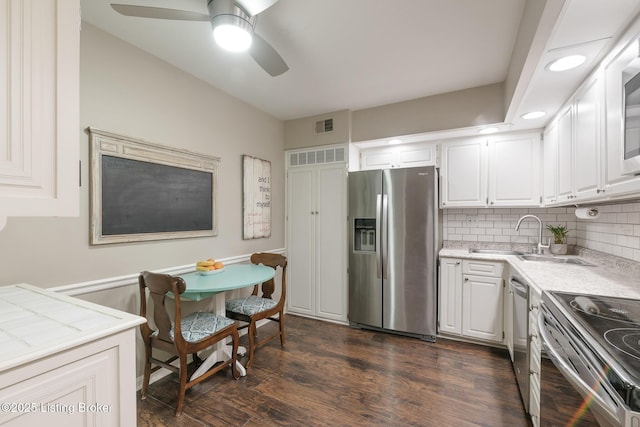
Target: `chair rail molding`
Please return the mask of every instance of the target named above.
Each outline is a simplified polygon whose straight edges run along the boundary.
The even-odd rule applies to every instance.
[[[57,292],[65,295],[72,296],[87,294],[100,291],[116,289],[122,287],[136,285],[139,273],[131,274],[66,285],[49,288],[50,291]],[[156,270],[154,272],[177,275],[193,271],[195,263],[190,264],[165,268]],[[251,253],[241,255],[218,259],[226,265],[241,263],[250,262]],[[282,254],[286,252],[285,248],[269,250],[263,252],[270,252]]]

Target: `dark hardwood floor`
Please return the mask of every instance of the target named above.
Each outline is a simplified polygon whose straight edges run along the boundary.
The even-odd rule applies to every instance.
[[[282,349],[277,339],[257,350],[254,362],[246,377],[234,381],[228,369],[187,391],[183,415],[174,417],[177,388],[176,375],[172,374],[150,385],[148,397],[144,400],[138,399],[138,426],[264,426],[268,425],[319,426],[530,426],[520,398],[507,351],[442,339],[434,343],[383,333],[353,328],[286,314],[286,347]],[[265,328],[278,327],[271,322]],[[246,336],[241,338],[241,343],[246,342]]]

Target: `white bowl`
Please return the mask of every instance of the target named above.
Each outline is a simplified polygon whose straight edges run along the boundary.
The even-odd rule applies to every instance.
[[[198,274],[203,275],[211,275],[220,273],[224,272],[224,266],[223,268],[214,270],[204,271],[197,271]]]

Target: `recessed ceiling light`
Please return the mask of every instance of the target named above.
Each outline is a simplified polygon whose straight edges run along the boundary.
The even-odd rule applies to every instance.
[[[478,132],[481,134],[490,134],[498,132],[499,129],[496,127],[489,127],[481,129]]]
[[[521,118],[525,119],[526,120],[530,120],[542,117],[546,115],[547,114],[543,111],[534,111],[522,115]]]
[[[564,71],[572,69],[577,67],[584,63],[587,58],[583,55],[575,54],[577,55],[571,55],[560,58],[550,63],[547,68],[551,71]]]
[[[400,139],[399,139],[395,138],[397,139],[392,139],[388,141],[388,144],[393,145],[395,145],[403,143],[404,142]]]

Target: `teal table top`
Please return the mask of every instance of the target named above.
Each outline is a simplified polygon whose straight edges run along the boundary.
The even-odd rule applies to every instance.
[[[226,291],[255,285],[266,281],[274,277],[275,271],[273,268],[262,265],[244,264],[233,264],[224,267],[222,271],[207,275],[202,275],[198,272],[193,272],[179,275],[186,281],[187,288],[180,298],[198,301],[212,296],[218,293]]]

